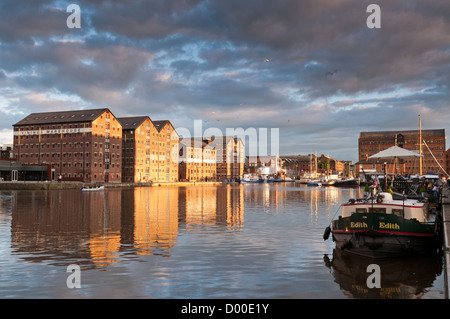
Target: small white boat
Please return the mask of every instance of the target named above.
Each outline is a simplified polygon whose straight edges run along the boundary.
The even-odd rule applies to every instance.
[[[319,178],[317,173],[306,173],[300,178],[299,182],[302,184],[308,184],[311,180],[315,180]]]
[[[241,183],[260,183],[260,179],[258,175],[253,173],[248,173],[250,174],[244,174],[242,180],[241,178]]]
[[[329,180],[327,181],[322,181],[322,185],[325,186],[332,186],[337,182],[334,180]]]
[[[82,191],[97,191],[104,190],[104,186],[84,186],[79,189]]]
[[[321,187],[322,185],[322,183],[320,181],[316,180],[309,180],[307,183],[308,186],[317,186]]]

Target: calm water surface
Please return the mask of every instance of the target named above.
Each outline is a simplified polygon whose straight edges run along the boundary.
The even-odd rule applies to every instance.
[[[444,276],[441,258],[406,259],[377,261],[382,271],[381,289],[367,289],[367,266],[375,261],[359,257],[340,256],[333,251],[334,243],[330,240],[323,242],[322,234],[342,202],[359,196],[359,189],[331,188],[313,188],[291,183],[272,184],[177,187],[162,187],[127,189],[110,189],[100,192],[81,192],[77,190],[53,191],[0,191],[0,298],[444,298]],[[81,289],[68,289],[66,282],[68,277],[67,266],[75,264],[81,267]]]

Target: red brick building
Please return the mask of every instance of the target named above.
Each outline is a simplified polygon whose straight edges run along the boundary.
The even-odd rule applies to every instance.
[[[344,163],[333,158],[322,154],[317,160],[318,162],[318,173],[325,174],[325,175],[334,174],[343,174],[344,172]]]
[[[179,177],[180,181],[202,181],[215,180],[217,175],[216,164],[216,149],[210,144],[208,140],[204,140],[201,138],[181,138],[179,145],[180,150],[179,153]]]
[[[239,138],[230,136],[220,136],[216,137],[212,137],[204,140],[208,144],[208,148],[212,148],[215,150],[216,158],[216,175],[218,180],[233,179],[240,179],[244,173],[245,155],[245,150],[243,141]]]
[[[98,109],[39,113],[33,113],[13,125],[14,131],[14,151],[16,159],[25,165],[39,165],[46,164],[51,166],[52,179],[57,179],[60,174],[63,180],[68,180],[88,182],[121,182],[122,162],[122,126],[108,108]]]
[[[157,121],[152,121],[156,130],[154,136],[152,132],[153,141],[151,147],[151,152],[150,159],[153,166],[151,176],[152,180],[158,182],[173,182],[178,181],[179,147],[179,136],[172,124],[169,120],[159,120]]]
[[[137,117],[126,117],[117,119],[121,122],[123,130],[122,149],[122,178],[123,182],[133,182],[137,183],[154,182],[173,182],[178,180],[178,135],[169,121],[153,121],[147,116],[139,116]]]
[[[412,151],[419,152],[419,130],[411,130],[409,131],[390,131],[368,132],[361,132],[358,141],[358,156],[359,162],[357,167],[369,167],[365,164],[372,165],[374,170],[376,163],[370,161],[369,157],[383,150],[396,145]],[[445,129],[434,129],[432,130],[422,130],[422,138],[423,142],[422,149],[423,158],[422,165],[422,174],[429,172],[443,174],[439,166],[440,164],[445,170],[446,162],[446,144]],[[399,168],[403,170],[399,173],[410,175],[415,174],[419,174],[420,166],[420,161],[418,157],[414,159],[402,160],[399,164]],[[361,169],[357,169],[358,174]]]
[[[150,152],[151,136],[155,129],[156,130],[151,120],[148,116],[140,116],[136,117],[131,117],[117,118],[122,125],[122,129],[123,133],[122,138],[122,182],[150,182]]]
[[[446,171],[449,175],[450,173],[450,147],[446,152]]]

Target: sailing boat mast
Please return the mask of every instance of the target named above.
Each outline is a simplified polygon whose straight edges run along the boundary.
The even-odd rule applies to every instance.
[[[419,114],[419,154],[422,155],[423,155],[422,144],[422,134],[421,121],[421,117]],[[423,174],[423,158],[424,157],[420,156],[419,161],[419,176],[422,176]]]
[[[315,151],[315,172],[317,175],[318,167],[317,152],[316,153]]]
[[[309,170],[311,174],[312,172],[312,152],[310,155],[309,167],[310,169]]]

